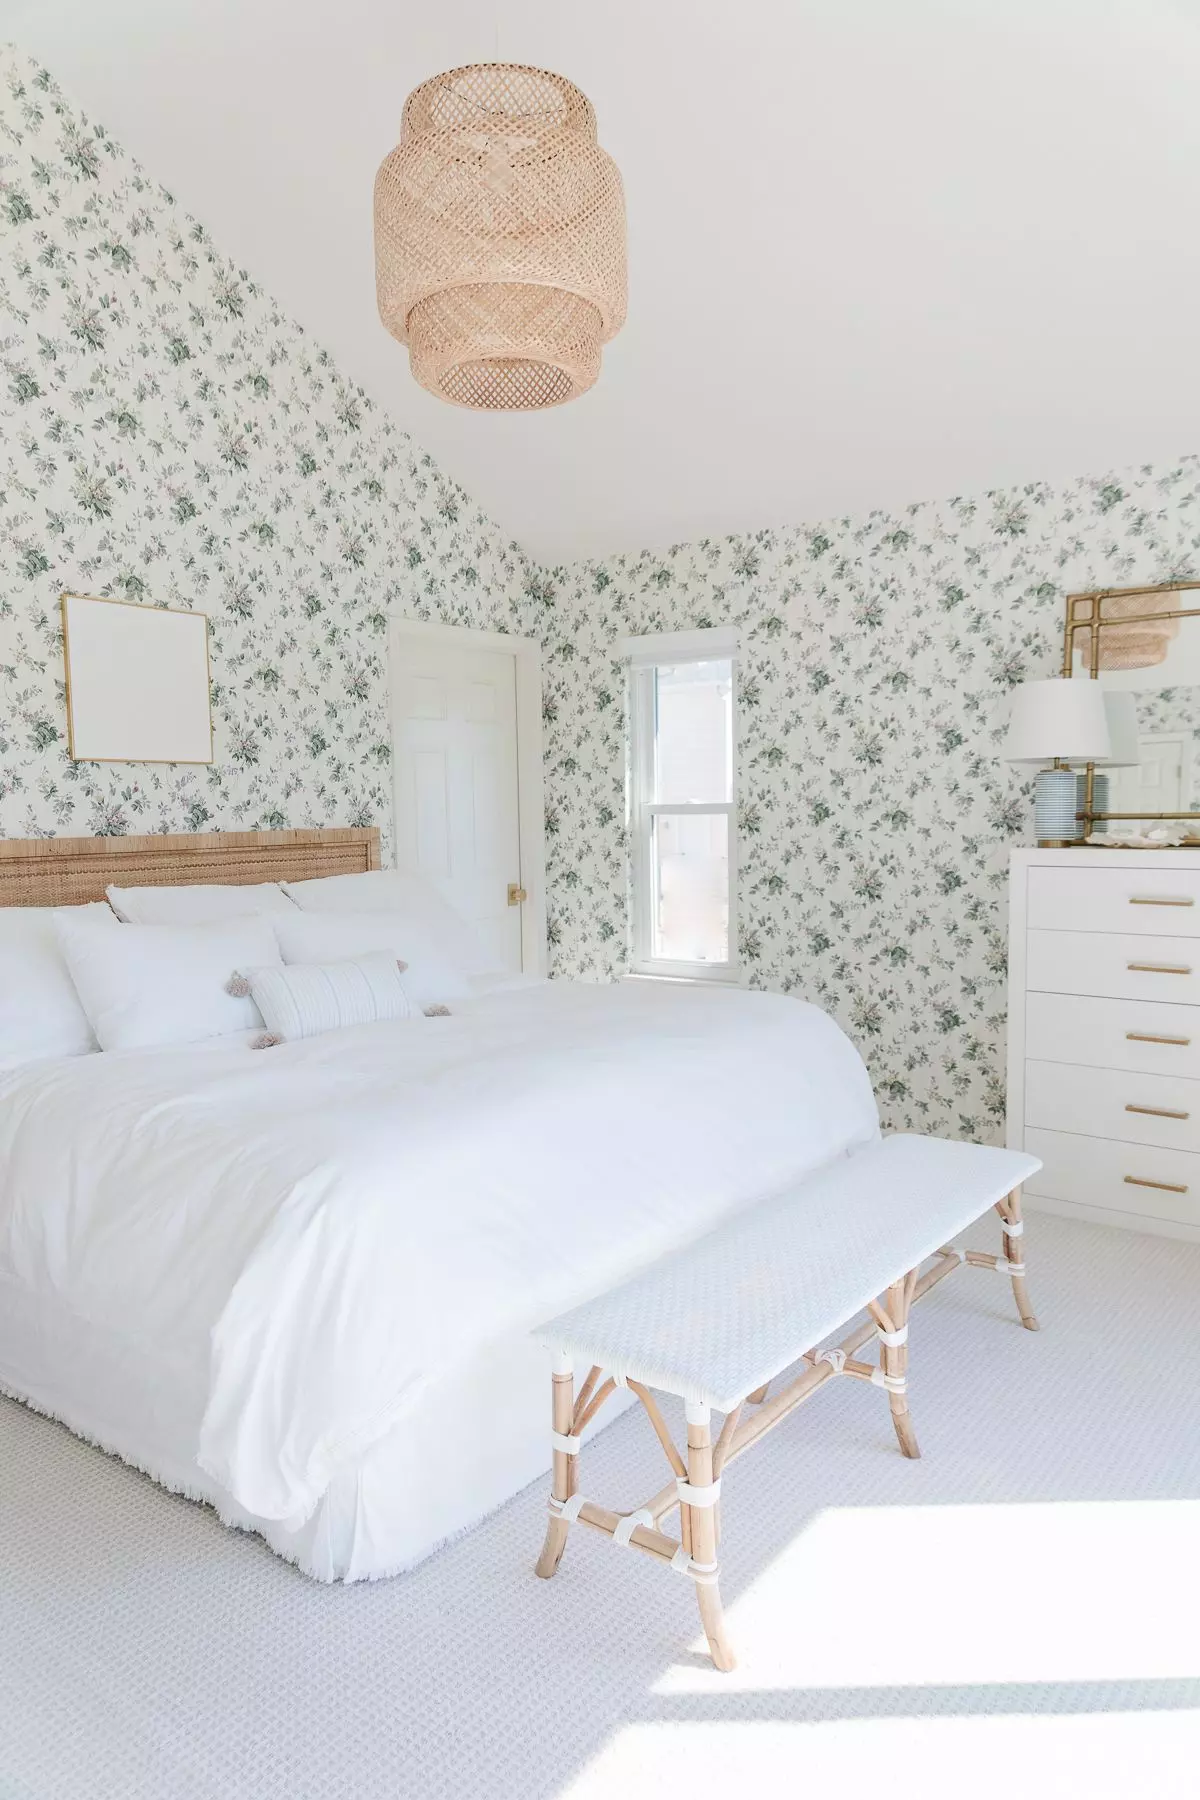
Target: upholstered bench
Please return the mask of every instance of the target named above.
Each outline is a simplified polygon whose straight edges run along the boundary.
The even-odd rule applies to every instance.
[[[733,1667],[717,1585],[722,1470],[830,1379],[846,1375],[883,1388],[903,1455],[919,1456],[906,1398],[909,1309],[952,1271],[965,1265],[1009,1276],[1023,1326],[1037,1330],[1025,1283],[1019,1186],[1042,1165],[1020,1152],[903,1135],[884,1139],[819,1171],[788,1192],[753,1205],[704,1237],[615,1289],[545,1324],[537,1334],[552,1348],[553,1475],[549,1526],[536,1573],[549,1578],[559,1565],[571,1522],[582,1523],[691,1577],[713,1661],[723,1671]],[[581,1433],[616,1387],[628,1387],[644,1406],[673,1471],[672,1482],[642,1507],[620,1515],[584,1497],[577,1478]],[[947,1240],[994,1206],[1002,1219],[1002,1255],[957,1250]],[[676,1445],[651,1389],[683,1398],[687,1430],[686,1456]],[[768,1398],[769,1382],[801,1357],[805,1366],[777,1394]],[[868,1315],[837,1346],[818,1347],[865,1309]],[[680,1539],[661,1531],[660,1522],[678,1504]],[[858,1358],[872,1335],[880,1344],[878,1363]],[[577,1396],[573,1390],[576,1359],[591,1365]],[[725,1415],[715,1444],[709,1426],[713,1409]]]

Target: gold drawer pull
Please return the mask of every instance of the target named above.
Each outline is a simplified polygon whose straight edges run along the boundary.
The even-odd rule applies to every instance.
[[[1127,1175],[1123,1179],[1126,1184],[1144,1187],[1172,1193],[1185,1194],[1189,1191],[1187,1185],[1159,1181]]]
[[[1194,899],[1190,897],[1130,897],[1129,904],[1138,905],[1154,905],[1180,907],[1190,907],[1194,905]]]
[[[1193,972],[1190,966],[1182,965],[1163,965],[1139,962],[1128,962],[1127,967],[1128,971],[1137,972],[1168,973],[1182,975],[1189,975]]]
[[[1187,1037],[1150,1034],[1133,1031],[1129,1031],[1124,1035],[1128,1041],[1135,1041],[1182,1047],[1190,1047],[1191,1039]]]
[[[1127,1103],[1125,1107],[1126,1112],[1167,1118],[1184,1121],[1191,1117],[1189,1112],[1131,1103]]]

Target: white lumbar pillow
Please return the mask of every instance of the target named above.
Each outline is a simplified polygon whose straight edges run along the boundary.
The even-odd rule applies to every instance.
[[[106,887],[108,899],[119,920],[139,924],[199,924],[226,918],[242,918],[254,914],[289,912],[296,910],[277,882],[257,884],[188,884],[176,886]]]
[[[472,986],[464,973],[441,953],[426,929],[406,916],[381,911],[360,913],[304,912],[292,907],[290,916],[273,915],[270,922],[285,964],[324,964],[384,951],[407,964],[404,977],[407,989],[422,1006],[444,1004],[471,996]]]
[[[99,1045],[104,1050],[141,1049],[195,1042],[261,1027],[261,1016],[249,995],[229,993],[229,985],[239,968],[279,963],[279,951],[267,919],[255,916],[191,926],[123,925],[111,931],[89,920],[62,919],[55,921],[68,968]]]
[[[424,1019],[422,1009],[408,993],[397,959],[386,951],[356,959],[321,965],[297,964],[291,966],[248,968],[240,970],[263,1020],[270,1043],[288,1042],[347,1027],[385,1021]]]
[[[72,980],[58,938],[55,921],[60,917],[85,918],[111,936],[119,930],[118,921],[104,901],[65,908],[0,907],[0,1068],[10,1068],[32,1061],[97,1052],[98,1044]]]
[[[379,870],[283,884],[287,896],[305,912],[358,914],[383,911],[398,916],[423,929],[429,942],[447,961],[467,975],[484,974],[498,968],[497,959],[489,953],[473,928],[435,889],[418,875],[394,870]]]

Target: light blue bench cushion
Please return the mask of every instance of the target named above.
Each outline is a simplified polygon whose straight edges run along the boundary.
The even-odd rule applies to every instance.
[[[829,1336],[902,1274],[918,1264],[1040,1168],[1039,1160],[1021,1152],[899,1134],[865,1147],[809,1176],[795,1189],[751,1206],[685,1249],[672,1253],[630,1281],[548,1322],[535,1334],[576,1358],[724,1411]]]

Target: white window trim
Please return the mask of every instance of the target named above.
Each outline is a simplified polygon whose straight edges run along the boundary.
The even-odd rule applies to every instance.
[[[629,971],[631,975],[708,983],[738,983],[742,977],[738,957],[738,845],[737,822],[738,766],[738,635],[735,628],[722,627],[622,639],[619,652],[628,662],[629,779],[630,911]],[[723,963],[693,962],[652,956],[651,828],[657,814],[724,814],[728,820],[729,870],[729,939],[732,959]],[[643,797],[650,789],[654,734],[652,672],[656,666],[729,659],[731,666],[733,735],[731,800],[725,803],[646,802]]]
[[[629,637],[619,640],[618,655],[636,667],[721,659],[736,659],[739,647],[737,627],[711,627],[678,632]]]

